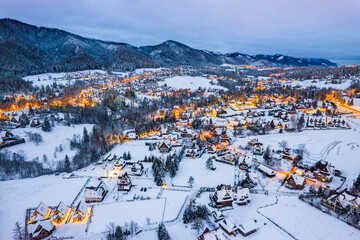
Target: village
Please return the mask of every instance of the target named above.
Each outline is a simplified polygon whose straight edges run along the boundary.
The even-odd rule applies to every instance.
[[[8,216],[7,223],[0,227],[5,239],[9,238],[16,221],[18,228],[23,228],[26,239],[100,239],[120,226],[124,235],[130,239],[154,239],[159,226],[164,226],[174,239],[264,239],[270,235],[278,239],[360,239],[360,165],[358,159],[360,152],[360,102],[359,75],[337,77],[328,74],[323,77],[301,80],[293,75],[306,70],[299,68],[258,68],[254,66],[241,65],[199,68],[193,67],[146,69],[123,73],[111,73],[99,70],[26,77],[36,85],[34,92],[20,95],[5,95],[0,113],[0,149],[5,158],[11,158],[21,166],[36,166],[27,171],[14,170],[13,166],[8,167],[12,174],[1,173],[0,177],[5,181],[0,188],[1,198],[6,204],[0,205],[1,223]],[[14,188],[20,186],[22,199]],[[241,73],[242,79],[235,79]]]

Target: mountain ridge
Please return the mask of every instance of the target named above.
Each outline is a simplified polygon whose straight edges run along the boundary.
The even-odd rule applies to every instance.
[[[46,72],[72,71],[98,68],[122,71],[132,70],[136,68],[165,67],[184,65],[200,66],[205,65],[238,64],[245,64],[273,66],[336,66],[336,64],[326,59],[308,58],[296,58],[280,54],[270,55],[259,54],[255,55],[242,54],[237,52],[224,54],[206,50],[201,50],[190,47],[182,43],[172,40],[168,40],[157,45],[136,47],[131,44],[111,41],[105,41],[96,39],[88,38],[56,28],[40,27],[9,18],[4,18],[0,20],[0,74],[18,74],[25,75]]]

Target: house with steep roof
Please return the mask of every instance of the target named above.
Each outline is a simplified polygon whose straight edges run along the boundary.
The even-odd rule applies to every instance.
[[[108,191],[108,187],[102,180],[98,179],[92,179],[86,187],[84,192],[85,200],[87,203],[94,202],[101,202],[104,198]]]

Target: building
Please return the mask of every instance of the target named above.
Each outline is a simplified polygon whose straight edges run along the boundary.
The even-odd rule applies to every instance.
[[[321,160],[316,163],[314,167],[314,176],[319,180],[325,182],[331,182],[335,174],[335,169],[332,165],[328,164],[328,162]]]
[[[223,231],[227,233],[229,235],[236,236],[236,235],[239,231],[238,226],[233,223],[230,220],[224,219],[223,220],[219,222],[219,225]]]
[[[275,172],[273,170],[266,166],[262,164],[261,163],[258,167],[258,170],[264,174],[265,175],[269,177],[273,177],[275,176]]]
[[[210,197],[211,199],[215,204],[215,206],[220,207],[232,207],[233,200],[234,200],[233,198],[230,190],[226,189],[226,187],[224,187],[220,190],[218,190]]]
[[[234,202],[238,204],[239,205],[245,205],[249,203],[250,203],[251,199],[250,195],[249,188],[244,188],[236,187],[236,185],[233,189],[233,196]]]
[[[249,170],[247,169],[251,168],[252,161],[250,157],[248,156],[244,156],[240,162],[239,164],[239,168],[243,170]]]
[[[168,140],[163,140],[165,141],[161,141],[158,147],[159,151],[162,153],[166,153],[170,152],[172,148],[171,146],[171,142]]]
[[[36,221],[39,216],[46,219],[50,217],[51,211],[51,209],[42,202],[40,202],[40,203],[33,213],[32,213],[30,217],[30,221]]]
[[[67,211],[68,213],[69,208],[65,203],[61,202],[59,204],[53,212],[51,216],[51,219],[53,222],[60,223],[64,221],[66,216],[67,216]]]
[[[133,163],[129,170],[130,171],[127,171],[129,175],[137,176],[141,176],[143,173],[144,167],[142,163],[138,162],[139,163]]]
[[[80,222],[84,220],[86,216],[87,210],[87,205],[81,201],[76,205],[74,212],[73,210],[72,219],[75,222]]]
[[[291,173],[286,181],[286,185],[285,186],[290,189],[303,189],[306,183],[306,182],[305,178],[295,173]]]
[[[106,184],[101,180],[97,179],[93,179],[88,185],[85,189],[84,196],[85,194],[85,200],[87,203],[94,202],[101,202],[104,198],[108,191],[108,188]]]
[[[333,190],[327,188],[323,192],[321,204],[339,214],[349,213],[355,215],[360,215],[360,196],[353,194],[346,190],[346,189],[340,192],[335,191],[337,190]]]
[[[206,227],[204,231],[198,238],[198,240],[224,240],[226,239],[222,232],[221,228],[219,227],[212,230]]]
[[[244,236],[244,237],[249,235],[257,231],[258,229],[256,222],[254,220],[250,220],[250,221],[243,223],[239,224],[238,227],[239,232]]]
[[[39,240],[47,237],[55,230],[55,226],[53,224],[50,220],[51,219],[44,219],[40,221],[35,222],[37,223],[28,224],[28,232],[30,239],[31,240]]]
[[[118,181],[117,183],[118,187],[118,191],[130,191],[131,187],[132,187],[132,183],[130,178],[127,173],[126,171],[123,175],[118,177]]]
[[[212,216],[214,217],[214,221],[217,222],[224,219],[224,216],[220,210],[216,210],[218,211],[213,211]]]

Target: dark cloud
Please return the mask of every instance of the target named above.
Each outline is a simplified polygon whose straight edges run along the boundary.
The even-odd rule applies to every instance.
[[[313,57],[323,57],[338,61],[343,61],[347,60],[360,62],[360,5],[357,0],[257,0],[129,0],[1,0],[0,5],[0,17],[9,17],[32,24],[59,28],[88,37],[129,43],[137,46],[157,44],[168,39],[176,40],[196,48],[225,52],[231,52],[236,51],[253,54],[260,53],[271,54],[280,53],[294,56]]]

